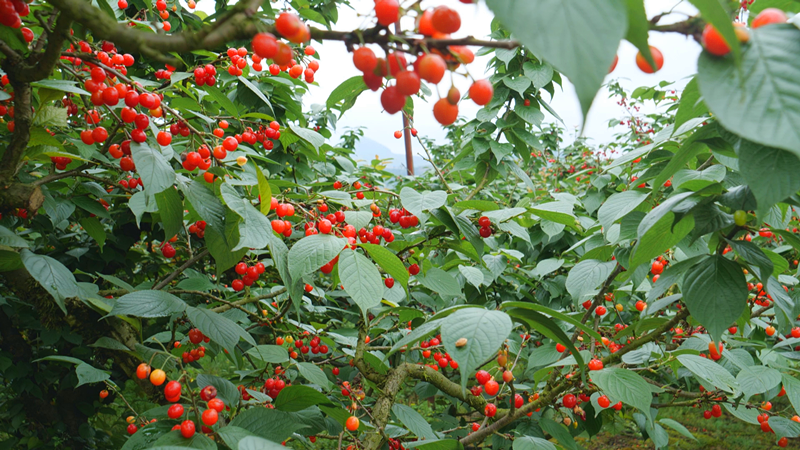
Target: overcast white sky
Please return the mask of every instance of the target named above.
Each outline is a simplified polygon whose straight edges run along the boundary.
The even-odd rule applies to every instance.
[[[620,58],[617,68],[607,79],[618,78],[624,87],[631,89],[641,86],[652,86],[663,80],[674,81],[679,89],[688,82],[688,78],[696,72],[696,60],[702,48],[692,39],[675,33],[650,33],[650,43],[662,51],[665,61],[663,69],[656,74],[650,75],[641,72],[635,65],[636,48],[624,40],[618,52]],[[367,91],[360,96],[354,108],[347,112],[338,124],[338,133],[346,126],[366,126],[366,136],[385,145],[394,153],[400,155],[404,153],[403,140],[393,138],[393,132],[402,128],[402,119],[399,114],[390,115],[382,111],[378,92]],[[312,86],[305,100],[307,106],[313,103],[324,103],[331,91],[342,82],[359,73],[352,65],[352,58],[341,41],[312,42],[321,56],[320,67],[315,78],[320,86]],[[427,8],[445,4],[460,11],[463,27],[452,37],[462,37],[470,34],[477,38],[486,38],[490,32],[491,13],[483,2],[471,6],[455,0],[424,0],[422,5]],[[609,142],[615,132],[607,127],[608,120],[623,115],[624,111],[603,89],[599,93],[589,113],[584,135],[598,142]],[[578,132],[582,120],[579,104],[572,85],[565,79],[563,93],[557,89],[551,105],[564,121],[572,136]],[[339,21],[333,29],[348,30],[372,26],[375,20],[368,17],[374,6],[374,0],[350,0],[353,8],[339,7]],[[645,0],[648,17],[670,10],[675,13],[662,19],[662,23],[679,21],[697,12],[687,1],[671,0]],[[415,125],[422,135],[443,141],[445,133],[432,115],[432,103],[426,104],[415,97]],[[477,58],[468,68],[475,79],[483,78],[488,56]],[[460,107],[460,115],[473,118],[479,108],[472,101],[463,101]],[[457,76],[456,85],[463,94],[469,88],[469,81]],[[413,27],[413,19],[407,18],[400,24],[406,29]],[[449,76],[438,86],[443,94],[448,87]],[[205,1],[198,6],[213,8],[213,2]],[[546,121],[556,121],[549,114]]]

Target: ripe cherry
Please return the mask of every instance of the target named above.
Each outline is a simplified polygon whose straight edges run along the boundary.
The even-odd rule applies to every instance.
[[[128,434],[132,435],[136,433],[138,431],[138,427],[134,424],[130,424],[127,426],[127,430]]]
[[[355,431],[359,428],[360,424],[360,422],[358,418],[354,416],[350,416],[346,421],[345,427],[346,425],[347,430],[352,431],[350,432]]]
[[[563,397],[562,402],[563,406],[570,409],[574,408],[577,404],[577,399],[575,395],[571,394],[568,394]]]
[[[513,373],[509,370],[507,370],[503,372],[502,378],[505,383],[510,383],[514,378]]]
[[[424,80],[437,85],[442,79],[447,68],[446,63],[442,57],[436,54],[430,53],[421,58],[417,65],[417,70],[421,78]]]
[[[593,371],[598,370],[602,370],[603,368],[603,364],[601,360],[595,358],[595,359],[590,360],[588,364],[589,369]]]
[[[483,106],[489,103],[493,96],[493,87],[490,81],[483,79],[485,80],[478,80],[471,85],[469,89],[469,97],[478,105]]]
[[[195,433],[195,423],[189,420],[186,420],[181,423],[180,427],[180,431],[182,436],[187,439],[191,438]]]
[[[485,416],[490,417],[494,417],[497,411],[497,409],[496,405],[492,404],[487,404],[484,410]]]
[[[601,396],[597,398],[597,404],[603,408],[608,408],[610,405],[610,401],[608,397],[604,395]]]
[[[387,86],[381,94],[381,103],[385,111],[390,114],[394,114],[402,110],[406,103],[406,96],[400,93],[396,86]]]
[[[252,43],[253,50],[260,58],[270,59],[275,56],[278,50],[278,43],[274,35],[267,33],[259,33],[254,36]]]
[[[218,419],[218,412],[214,409],[209,408],[205,410],[202,414],[201,419],[205,425],[210,427],[217,423]]]
[[[557,352],[562,353],[565,351],[566,351],[566,347],[563,345],[557,342],[556,347]]]
[[[136,374],[139,379],[143,379],[147,378],[150,374],[151,370],[149,365],[145,363],[141,363],[137,368]]]
[[[221,412],[223,411],[225,407],[224,403],[221,399],[215,398],[212,399],[208,401],[208,403],[209,408],[211,408],[217,411],[217,412]]]
[[[599,307],[595,308],[595,313],[599,316],[603,316],[607,313],[607,309],[603,306],[597,306]]]
[[[374,52],[370,49],[366,47],[360,47],[353,52],[353,62],[355,67],[359,70],[366,73],[374,71],[377,66],[377,58]]]
[[[150,375],[150,380],[153,385],[158,386],[159,386],[164,383],[165,379],[166,379],[166,375],[164,371],[160,369],[154,369]]]
[[[375,5],[375,12],[379,24],[383,26],[388,26],[398,21],[399,19],[399,4],[397,0],[379,0]]]
[[[101,390],[99,394],[100,399],[104,399],[108,397],[109,393],[108,391],[104,389],[105,390]]]
[[[179,397],[181,393],[181,384],[177,381],[173,380],[168,382],[164,389],[165,397],[169,398],[173,398],[177,396]]]
[[[175,404],[171,405],[167,412],[168,417],[172,419],[176,419],[182,416],[184,412],[184,407],[180,404]]]
[[[417,264],[413,264],[409,266],[408,270],[409,274],[413,275],[417,275],[420,271],[419,265]]]
[[[406,70],[398,73],[395,78],[398,91],[403,95],[414,95],[419,92],[421,84],[420,75],[413,71]]]
[[[636,63],[639,68],[644,72],[650,74],[655,73],[663,67],[664,60],[663,55],[656,47],[650,46],[651,55],[656,65],[655,69],[649,64],[644,56],[641,52],[638,52],[636,58]]]
[[[487,371],[483,370],[479,370],[475,375],[476,379],[481,385],[485,385],[491,378],[491,376]]]
[[[460,29],[461,23],[460,15],[455,10],[443,5],[435,8],[431,20],[433,27],[439,32],[443,34],[451,34],[456,32]]]
[[[457,119],[459,110],[457,105],[453,105],[447,98],[440,99],[434,104],[433,111],[434,116],[441,125],[446,126],[453,124]]]
[[[758,14],[754,20],[752,21],[751,26],[753,29],[758,28],[765,25],[785,23],[788,19],[784,11],[776,8],[766,8]]]
[[[496,395],[499,391],[499,384],[494,380],[490,380],[486,382],[484,386],[486,394],[490,396],[492,396]]]
[[[728,44],[719,32],[713,25],[709,23],[705,27],[702,34],[702,41],[703,45],[708,52],[716,56],[726,56],[731,50]]]

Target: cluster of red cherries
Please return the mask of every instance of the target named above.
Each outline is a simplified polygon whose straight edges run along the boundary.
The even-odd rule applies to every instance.
[[[190,225],[188,228],[189,233],[194,235],[198,238],[204,238],[204,231],[206,227],[206,223],[204,220],[200,220]]]
[[[72,159],[68,157],[50,157],[51,161],[55,166],[57,170],[65,170],[68,164],[72,163]]]
[[[231,282],[231,286],[234,291],[238,292],[243,290],[245,286],[251,286],[259,277],[265,271],[265,267],[263,263],[259,262],[251,266],[244,262],[240,262],[235,267],[235,271],[238,275],[242,275],[242,279],[236,279]]]

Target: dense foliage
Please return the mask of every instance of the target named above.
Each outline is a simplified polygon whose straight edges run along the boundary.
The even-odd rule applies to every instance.
[[[800,436],[800,383],[796,375],[800,335],[797,267],[800,175],[800,31],[775,4],[793,13],[797,3],[763,0],[738,3],[693,1],[701,15],[667,26],[646,18],[642,0],[486,0],[495,16],[489,41],[449,37],[459,29],[459,15],[445,6],[378,0],[370,14],[379,24],[354,32],[334,31],[342,0],[217,3],[215,15],[195,13],[176,2],[50,0],[39,2],[0,0],[2,66],[0,164],[0,437],[7,448],[238,449],[300,448],[441,449],[472,447],[528,449],[577,448],[573,437],[589,437],[630,424],[658,449],[669,445],[668,428],[692,439],[686,427],[660,413],[666,407],[701,408],[707,420],[727,414],[774,435],[780,447]],[[575,86],[585,114],[615,59],[622,38],[639,47],[638,67],[654,73],[665,61],[647,40],[649,30],[692,35],[705,45],[695,78],[679,93],[666,82],[628,92],[611,80],[608,88],[628,115],[609,124],[619,131],[614,141],[595,148],[581,138],[566,146],[560,126],[542,123],[565,75]],[[400,177],[386,170],[387,161],[356,162],[354,150],[363,130],[349,130],[338,143],[329,142],[338,119],[370,90],[379,91],[385,112],[403,115],[432,169],[417,177]],[[304,109],[303,97],[326,62],[308,40],[345,40],[358,70],[322,103]],[[432,94],[448,70],[466,74],[474,53],[491,55],[488,79],[475,81],[465,95],[448,85],[441,99]],[[448,127],[447,143],[432,143],[413,127],[414,108],[432,107],[437,120]],[[418,17],[418,34],[392,35],[399,16]],[[483,105],[476,117],[457,117],[460,100]]]

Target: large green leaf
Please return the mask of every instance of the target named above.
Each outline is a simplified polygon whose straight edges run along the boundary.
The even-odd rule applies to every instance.
[[[384,247],[379,245],[365,243],[360,244],[383,270],[395,280],[405,287],[408,283],[409,277],[409,273],[399,258],[393,253]]]
[[[635,190],[632,190],[614,194],[606,199],[600,207],[598,211],[598,220],[605,230],[608,230],[612,224],[634,210],[648,197],[649,193]]]
[[[188,306],[181,299],[164,291],[154,290],[142,290],[126,294],[117,299],[112,310],[108,315],[127,315],[146,318],[162,317],[185,311]]]
[[[73,297],[78,297],[80,293],[80,289],[72,273],[60,262],[48,256],[35,254],[27,249],[23,249],[20,254],[21,260],[24,266],[29,273],[54,299],[63,312],[66,314],[65,299]]]
[[[743,368],[737,375],[736,379],[742,391],[745,395],[744,401],[746,402],[749,398],[755,395],[764,393],[778,386],[781,382],[781,374],[777,370],[764,366],[751,366]]]
[[[566,288],[574,300],[576,304],[583,301],[589,294],[593,294],[598,287],[610,276],[617,264],[615,261],[605,262],[593,259],[589,259],[580,262],[571,269],[567,277],[566,284]]]
[[[650,28],[650,23],[647,16],[643,0],[626,0],[628,23],[628,30],[625,39],[637,47],[640,53],[642,53],[648,62],[652,67],[656,67],[654,63],[649,44],[648,39]]]
[[[330,383],[327,378],[327,377],[321,368],[313,363],[307,362],[299,362],[297,365],[299,371],[302,376],[311,382],[325,389],[330,389]]]
[[[255,436],[247,436],[238,441],[238,446],[236,450],[284,450],[287,448],[278,443]]]
[[[241,249],[261,249],[265,247],[269,244],[269,240],[272,230],[270,222],[263,213],[256,209],[248,199],[242,198],[230,184],[225,183],[220,186],[221,195],[230,209],[240,216],[242,220],[239,224],[239,231],[240,239],[233,251]]]
[[[165,230],[165,235],[169,238],[178,234],[183,227],[183,213],[184,209],[182,200],[177,190],[170,187],[155,195],[159,213]]]
[[[681,146],[674,156],[670,158],[668,164],[658,175],[653,182],[653,185],[659,188],[671,177],[700,153],[709,149],[704,143],[694,141],[685,145]],[[690,101],[688,98],[686,102]]]
[[[423,276],[417,274],[417,278],[422,285],[441,295],[454,296],[458,296],[462,294],[460,286],[457,280],[447,272],[437,267],[435,267],[428,270]]]
[[[226,349],[230,354],[234,354],[235,348],[241,338],[252,345],[257,345],[250,334],[246,332],[243,328],[231,320],[219,314],[203,308],[188,307],[186,311],[187,316],[194,326],[200,330],[203,334]]]
[[[408,345],[415,343],[435,334],[442,322],[442,319],[437,319],[425,323],[419,326],[395,343],[386,356],[390,356],[397,351]]]
[[[715,57],[704,52],[699,58],[697,79],[704,101],[725,128],[749,140],[790,151],[800,157],[800,128],[795,125],[800,122],[800,86],[797,82],[797,75],[800,71],[800,30],[791,24],[762,27],[751,30],[751,37],[742,54],[742,65],[738,69],[732,59]]]
[[[169,163],[164,157],[161,152],[152,148],[146,142],[142,143],[130,143],[132,157],[136,166],[136,171],[141,177],[144,184],[145,191],[150,195],[154,195],[161,192],[170,187],[175,183],[176,177],[175,173]]]
[[[357,97],[368,88],[365,84],[361,75],[357,75],[348,79],[343,82],[333,90],[326,101],[326,105],[328,108],[332,108],[342,102],[341,106],[339,106],[340,114],[342,114],[354,106]]]
[[[682,354],[677,357],[678,361],[691,372],[702,381],[705,388],[710,390],[714,387],[721,389],[727,392],[732,393],[739,388],[738,384],[732,374],[720,365],[708,359],[696,355]]]
[[[782,374],[783,387],[786,391],[786,395],[796,412],[800,411],[800,380],[789,374]]]
[[[293,245],[288,254],[288,265],[289,273],[292,279],[299,279],[304,275],[311,273],[334,259],[340,253],[347,243],[346,239],[338,238],[332,235],[318,234],[302,238]]]
[[[686,273],[683,283],[683,299],[693,317],[707,329],[714,341],[718,342],[723,332],[739,318],[747,305],[747,282],[740,266],[721,255],[714,255],[708,257]]]
[[[556,446],[548,440],[541,438],[529,436],[521,436],[514,439],[512,446],[513,450],[556,450]]]
[[[280,393],[275,401],[275,409],[291,412],[300,411],[312,406],[322,404],[332,404],[328,397],[314,389],[308,386],[296,385],[286,386]]]
[[[437,438],[430,425],[422,415],[410,407],[396,402],[392,407],[392,411],[401,423],[420,439],[432,440]]]
[[[530,211],[541,218],[572,227],[576,224],[576,218],[573,212],[573,204],[565,201],[557,201],[536,205],[530,207]]]
[[[338,265],[338,269],[339,277],[346,292],[360,308],[365,318],[369,309],[379,305],[383,296],[383,283],[379,272],[376,266],[367,257],[356,251],[347,248],[340,253]]]
[[[584,363],[584,359],[567,334],[550,318],[536,311],[530,309],[516,308],[507,309],[507,312],[510,316],[524,323],[531,329],[536,331],[546,337],[565,346],[575,361],[583,371]],[[511,303],[522,303],[520,302],[508,302]]]
[[[642,264],[659,255],[682,240],[694,227],[694,217],[691,215],[686,215],[678,223],[673,224],[675,216],[673,212],[669,212],[649,229],[641,238],[637,244],[629,261],[629,265],[628,270],[632,270]]]
[[[324,143],[324,137],[319,133],[315,131],[305,128],[290,124],[289,127],[293,133],[295,133],[299,138],[308,143],[316,150],[319,150]]]
[[[487,0],[487,4],[498,20],[538,58],[546,61],[569,78],[575,87],[585,116],[612,63],[621,39],[625,36],[628,27],[625,0],[609,0],[600,2],[591,0]]]
[[[254,164],[255,169],[257,177],[260,200],[260,211],[265,215],[270,212],[272,195],[271,188],[267,180],[262,171],[258,165]]]
[[[708,108],[702,100],[700,94],[696,76],[687,84],[682,93],[679,106],[675,116],[675,122],[674,126],[678,128],[689,120],[698,117],[708,114]],[[660,186],[668,177],[662,178],[659,176],[653,183]],[[669,166],[672,165],[672,159]]]
[[[97,242],[101,252],[104,246],[107,236],[104,228],[100,220],[96,217],[85,217],[79,220],[81,225],[88,234]]]
[[[759,210],[765,211],[774,204],[782,201],[796,192],[800,189],[800,159],[796,154],[780,149],[762,146],[742,139],[738,145],[739,167],[742,175],[755,196],[758,203]]]
[[[650,407],[652,399],[652,392],[648,383],[640,376],[631,370],[615,368],[604,368],[606,369],[591,372],[592,381],[599,387],[602,392],[608,395],[614,400],[621,401],[640,410],[651,420]]]
[[[258,345],[258,346],[248,349],[246,353],[264,362],[276,364],[284,363],[289,361],[289,352],[283,347],[275,345]]]
[[[205,91],[209,93],[211,98],[215,102],[217,107],[224,109],[233,117],[238,117],[239,115],[238,111],[235,105],[218,87],[214,86],[205,86]]]
[[[441,325],[442,341],[446,350],[459,365],[462,379],[461,385],[465,388],[467,380],[474,370],[489,358],[496,353],[508,336],[512,328],[512,321],[505,312],[488,310],[481,308],[467,308],[459,310],[445,318]],[[464,337],[467,341],[465,345],[457,348],[456,343]]]
[[[306,427],[306,425],[298,422],[294,416],[287,412],[273,409],[261,408],[252,408],[246,410],[235,417],[230,423],[230,425],[239,427],[249,431],[258,436],[275,441],[280,442],[292,435],[293,432]],[[240,441],[240,447],[243,440],[250,438],[246,438]]]
[[[196,381],[197,386],[201,389],[209,385],[214,386],[217,390],[217,396],[223,400],[227,406],[234,407],[239,404],[241,398],[241,394],[233,383],[226,379],[214,375],[206,374],[201,374],[197,376]]]
[[[400,200],[404,208],[416,216],[422,216],[424,211],[435,209],[444,205],[447,199],[447,193],[444,191],[427,191],[420,193],[409,187],[403,187],[400,193]]]
[[[88,384],[101,382],[110,379],[110,375],[104,371],[98,369],[86,363],[82,363],[76,366],[76,374],[79,382],[75,385],[76,388],[84,384]]]

